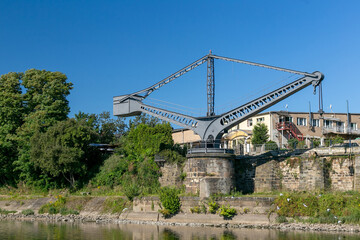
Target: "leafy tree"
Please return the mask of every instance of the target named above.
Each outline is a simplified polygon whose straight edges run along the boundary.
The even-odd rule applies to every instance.
[[[172,135],[171,137],[172,129],[170,124],[159,124],[153,127],[145,124],[140,124],[135,128],[131,128],[127,136],[123,137],[121,147],[117,153],[105,160],[104,164],[101,168],[99,173],[94,180],[97,184],[111,186],[121,185],[124,192],[129,199],[141,194],[155,193],[160,186],[158,179],[160,175],[160,169],[154,161],[154,155],[158,153],[163,149],[171,148],[173,144]]]
[[[162,120],[159,119],[155,117],[151,116],[147,114],[141,113],[141,114],[137,116],[133,119],[129,121],[129,124],[130,128],[135,128],[141,124],[145,124],[150,126],[153,127],[157,125],[158,124],[162,123]]]
[[[32,184],[40,180],[48,181],[48,179],[41,179],[46,177],[35,171],[32,160],[30,162],[30,140],[36,132],[44,132],[51,126],[55,124],[59,121],[65,120],[70,110],[66,97],[69,95],[72,88],[72,83],[68,82],[65,74],[58,72],[52,72],[43,70],[29,69],[22,76],[22,85],[25,90],[23,97],[24,112],[23,113],[23,123],[21,127],[17,129],[18,157],[17,161],[14,162],[16,171],[20,173],[20,179]]]
[[[112,143],[119,140],[119,138],[125,134],[127,130],[127,126],[124,121],[124,118],[120,118],[112,119],[110,116],[110,112],[105,112],[105,111],[100,114],[88,114],[80,112],[74,116],[79,121],[84,121],[90,126],[98,132],[99,136],[98,143]]]
[[[22,98],[22,93],[20,85],[21,73],[15,73],[13,72],[0,76],[0,146],[0,176],[2,176],[0,179],[0,183],[5,184],[15,183],[15,177],[12,164],[16,160],[17,156],[17,144],[15,140],[16,131],[21,125],[23,121],[24,108]]]
[[[133,127],[126,138],[125,146],[124,147],[128,155],[132,155],[132,154],[144,156],[152,156],[157,153],[161,150],[166,148],[170,148],[173,146],[172,133],[172,129],[169,123],[162,124],[158,124],[153,127],[149,125],[143,124],[138,125],[135,129]]]
[[[62,121],[49,128],[46,132],[39,131],[34,134],[30,142],[31,149],[30,154],[30,158],[35,167],[43,173],[55,178],[60,178],[61,182],[64,180],[70,183],[71,187],[75,188],[78,180],[85,177],[92,154],[92,148],[88,145],[97,138],[97,134],[93,129],[82,122],[78,122],[74,119],[67,119],[69,120]]]
[[[255,125],[253,129],[252,144],[262,144],[266,143],[269,137],[268,133],[268,129],[266,125],[262,123],[259,123]]]

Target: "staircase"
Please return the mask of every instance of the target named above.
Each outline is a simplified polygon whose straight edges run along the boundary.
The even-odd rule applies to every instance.
[[[295,125],[294,123],[290,122],[280,122],[276,124],[276,127],[278,131],[285,131],[289,132],[292,136],[293,137],[297,139],[299,141],[303,141],[303,135]]]

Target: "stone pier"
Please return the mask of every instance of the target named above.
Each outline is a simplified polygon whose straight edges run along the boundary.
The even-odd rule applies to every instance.
[[[200,197],[208,197],[212,194],[217,193],[227,194],[231,191],[234,186],[234,155],[227,153],[193,153],[187,155],[187,161],[184,167],[184,171],[187,175],[185,180],[186,192],[192,193],[196,194],[199,193]]]

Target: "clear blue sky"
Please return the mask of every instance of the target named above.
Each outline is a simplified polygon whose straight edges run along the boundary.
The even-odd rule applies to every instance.
[[[346,100],[350,101],[350,111],[360,113],[360,96],[358,71],[360,67],[360,1],[300,0],[254,1],[101,1],[1,0],[0,5],[0,74],[11,72],[21,72],[31,68],[43,69],[64,72],[75,86],[69,97],[71,110],[70,117],[80,111],[88,113],[99,113],[103,111],[112,111],[112,97],[134,92],[149,86],[208,53],[211,48],[214,54],[274,65],[307,72],[320,71],[326,76],[323,83],[324,111],[329,112],[329,105],[332,104],[334,112],[346,112]],[[226,62],[215,61],[216,79],[216,112],[221,113],[278,87],[286,82],[280,82],[292,75]],[[206,111],[206,66],[204,65],[156,91],[149,97],[190,107],[190,111],[204,115]],[[269,110],[284,110],[287,103],[289,111],[308,111],[310,100],[312,111],[318,111],[318,97],[314,96],[312,86],[279,103]]]

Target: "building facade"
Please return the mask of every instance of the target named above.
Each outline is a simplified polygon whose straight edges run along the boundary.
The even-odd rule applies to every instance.
[[[358,128],[360,125],[360,114],[354,113],[349,114],[343,113],[324,113],[321,115],[316,112],[297,112],[275,111],[258,114],[244,121],[229,130],[222,138],[222,146],[225,148],[233,148],[238,145],[249,145],[251,142],[251,138],[254,126],[259,123],[265,124],[268,128],[269,140],[274,141],[279,147],[286,147],[290,139],[295,138],[301,141],[305,141],[306,146],[311,146],[314,140],[319,141],[321,145],[324,145],[324,140],[336,136],[340,136],[346,139],[355,139],[360,137],[360,131]],[[200,137],[190,130],[182,129],[178,129],[173,131],[173,138],[175,143],[182,144],[192,143],[200,141]]]

